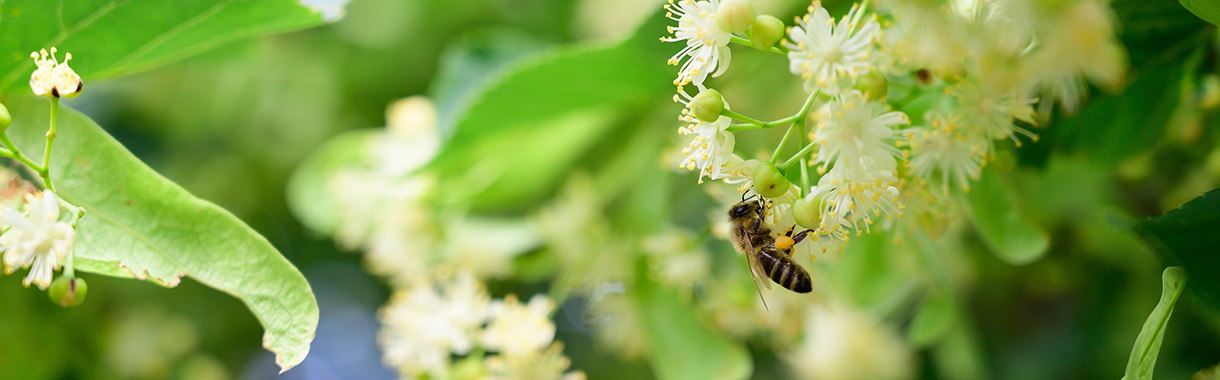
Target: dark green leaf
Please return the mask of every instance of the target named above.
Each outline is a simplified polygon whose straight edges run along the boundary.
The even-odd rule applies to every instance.
[[[1049,243],[1048,234],[1042,227],[1025,215],[1018,201],[1016,192],[1006,179],[990,170],[985,170],[983,174],[967,194],[968,205],[976,227],[985,244],[1001,259],[1013,265],[1022,265],[1030,263],[1040,258],[1046,253]]]
[[[667,58],[681,47],[676,44],[665,44],[656,39],[665,28],[664,12],[659,12],[648,19],[633,36],[616,44],[601,46],[575,46],[550,51],[512,65],[495,78],[489,80],[487,87],[473,97],[466,112],[457,118],[452,135],[435,162],[443,162],[467,153],[469,145],[489,135],[496,135],[502,131],[528,127],[540,121],[550,120],[576,110],[649,104],[667,100],[673,91],[672,81],[677,70],[665,64]]]
[[[1181,5],[1192,13],[1202,19],[1214,25],[1220,25],[1220,3],[1212,0],[1180,0]]]
[[[229,42],[265,34],[299,29],[321,24],[322,20],[318,14],[293,0],[267,0],[249,1],[227,0],[131,0],[125,1],[99,0],[48,1],[42,0],[11,0],[0,3],[0,48],[0,92],[12,91],[25,85],[34,66],[29,54],[42,48],[58,47],[60,52],[71,52],[74,58],[70,64],[86,83],[148,69]]]
[[[443,136],[451,135],[456,118],[464,112],[472,99],[488,80],[513,63],[545,49],[548,44],[512,30],[492,29],[472,33],[455,42],[442,54],[439,65],[440,69],[429,91],[431,97],[438,106],[438,128]]]
[[[197,198],[145,165],[87,117],[62,106],[59,113],[58,132],[50,168],[59,196],[86,209],[88,213],[79,221],[75,253],[82,262],[81,270],[91,270],[101,263],[109,263],[111,268],[98,273],[114,275],[121,266],[125,277],[153,280],[170,286],[176,285],[182,276],[189,276],[206,285],[234,296],[243,301],[264,326],[263,345],[277,355],[276,362],[285,370],[299,364],[307,355],[318,321],[318,307],[310,287],[299,271],[264,238],[231,214],[217,206]],[[44,99],[23,97],[5,102],[15,117],[9,133],[27,155],[41,158],[50,102]],[[234,178],[234,184],[240,184],[242,179]]]
[[[1215,238],[1220,235],[1220,189],[1209,192],[1176,209],[1155,217],[1143,220],[1140,224],[1140,229],[1146,239],[1161,251],[1169,255],[1169,261],[1176,265],[1180,265],[1192,282],[1191,290],[1213,306],[1220,306],[1220,276],[1215,275],[1220,265],[1220,239]]]
[[[643,269],[637,275],[636,296],[645,330],[650,338],[650,361],[658,380],[679,380],[744,379],[749,376],[752,368],[750,357],[745,350],[723,336],[708,329],[696,317],[690,305],[669,290],[649,280]]]

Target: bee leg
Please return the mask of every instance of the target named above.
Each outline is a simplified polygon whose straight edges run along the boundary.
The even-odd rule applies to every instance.
[[[798,243],[804,239],[808,234],[812,232],[813,231],[807,229],[796,234],[797,235],[792,235],[792,229],[789,229],[788,233],[787,234],[793,238],[794,242]]]

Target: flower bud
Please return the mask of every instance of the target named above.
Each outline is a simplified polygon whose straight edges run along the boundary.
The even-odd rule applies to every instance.
[[[864,92],[867,96],[867,98],[875,100],[884,99],[888,92],[888,82],[884,74],[877,70],[871,70],[866,74],[858,78],[854,88]]]
[[[699,119],[706,122],[716,122],[725,107],[724,101],[722,96],[717,90],[708,88],[702,91],[692,99],[689,105],[694,116]]]
[[[783,37],[785,26],[783,22],[777,18],[769,15],[759,15],[751,25],[749,31],[749,37],[755,48],[765,51],[770,49]]]
[[[769,162],[763,162],[758,167],[753,178],[755,191],[767,198],[775,198],[784,194],[790,190],[791,184],[781,171],[773,164]]]
[[[800,226],[809,229],[816,229],[820,227],[821,219],[820,200],[812,195],[797,199],[792,206],[792,210],[795,221]]]
[[[0,104],[0,131],[5,131],[11,123],[11,116],[6,107],[2,104]]]
[[[747,0],[727,0],[720,3],[716,19],[718,25],[723,31],[739,33],[746,31],[755,19],[756,14],[752,4]]]
[[[65,307],[78,305],[85,300],[87,292],[87,283],[82,279],[65,276],[61,276],[53,281],[49,289],[48,294],[49,298],[56,304]]]

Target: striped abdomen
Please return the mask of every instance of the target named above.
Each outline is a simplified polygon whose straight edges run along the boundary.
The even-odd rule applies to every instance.
[[[799,265],[782,252],[770,247],[766,247],[758,251],[758,261],[762,269],[766,274],[770,278],[776,283],[788,289],[798,293],[807,293],[811,291],[812,287],[810,275]]]

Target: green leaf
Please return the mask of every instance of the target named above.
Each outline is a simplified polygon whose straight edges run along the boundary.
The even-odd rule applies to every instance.
[[[1216,269],[1220,267],[1220,240],[1212,238],[1220,234],[1220,188],[1191,201],[1176,209],[1155,217],[1143,220],[1139,225],[1139,229],[1147,240],[1160,251],[1169,255],[1169,261],[1180,266],[1192,280],[1191,290],[1213,306],[1220,306],[1220,277],[1215,275]]]
[[[264,0],[250,1],[228,0],[131,0],[127,1],[99,0],[49,1],[41,0],[10,0],[0,3],[0,53],[0,92],[8,92],[25,85],[34,67],[29,54],[42,48],[58,47],[59,51],[73,53],[71,65],[86,83],[127,74],[165,64],[225,43],[265,34],[299,29],[322,24],[321,16],[293,0]]]
[[[338,169],[349,166],[367,166],[365,155],[369,148],[370,142],[382,134],[382,130],[369,129],[348,132],[335,136],[318,148],[295,169],[286,186],[286,196],[290,210],[305,226],[316,232],[332,236],[338,227],[339,219],[337,207],[332,201],[336,198],[330,192],[328,181]]]
[[[215,205],[197,198],[142,163],[90,119],[66,107],[61,107],[50,170],[59,196],[86,209],[88,213],[79,221],[75,253],[82,263],[81,270],[93,270],[101,261],[113,267],[98,273],[113,275],[120,266],[128,278],[149,279],[174,287],[184,275],[242,300],[266,329],[262,345],[275,353],[277,362],[284,371],[300,363],[307,354],[318,323],[318,307],[310,287],[300,272],[265,239],[233,215]],[[45,99],[24,97],[6,101],[15,119],[8,132],[27,155],[41,158],[49,105]],[[243,179],[234,177],[234,184],[239,185]]]
[[[1136,69],[1137,77],[1121,94],[1094,94],[1090,103],[1076,115],[1054,123],[1045,131],[1047,143],[1068,151],[1084,153],[1091,161],[1108,165],[1116,165],[1128,158],[1152,148],[1160,139],[1174,111],[1182,100],[1182,82],[1186,76],[1197,68],[1201,55],[1197,53],[1203,40],[1196,38],[1179,41],[1175,49],[1165,49],[1147,64]]]
[[[1160,300],[1147,319],[1137,337],[1129,358],[1124,375],[1123,380],[1151,380],[1165,330],[1175,304],[1183,289],[1186,281],[1186,273],[1179,267],[1169,267],[1163,271],[1163,286]]]
[[[474,207],[480,211],[494,211],[499,212],[520,211],[549,194],[557,185],[569,168],[603,136],[612,124],[612,112],[602,109],[576,113],[511,130],[498,130],[458,149],[448,149],[455,154],[446,159],[438,159],[432,165],[441,178],[438,193],[449,202],[473,202]]]
[[[938,290],[927,294],[913,318],[908,331],[908,339],[914,347],[928,347],[937,343],[945,337],[956,323],[957,314],[955,300],[951,292]]]
[[[752,362],[745,349],[704,326],[696,317],[690,305],[671,291],[649,280],[645,270],[641,264],[637,271],[636,296],[644,327],[650,338],[650,362],[658,380],[677,380],[744,379],[751,374]]]
[[[452,135],[435,162],[444,162],[466,153],[469,145],[489,135],[495,135],[506,130],[526,128],[538,122],[555,118],[574,111],[593,108],[640,106],[668,100],[673,91],[672,81],[676,74],[676,69],[665,64],[668,57],[681,48],[678,44],[666,44],[657,40],[658,33],[663,32],[668,21],[663,11],[655,14],[640,26],[632,37],[612,45],[576,46],[556,49],[521,60],[505,69],[480,92],[473,97],[466,112],[457,117]]]
[[[1181,5],[1200,18],[1214,25],[1220,25],[1220,3],[1213,0],[1180,0]]]
[[[1016,191],[1011,184],[991,170],[985,170],[983,174],[967,194],[968,206],[974,221],[975,226],[986,245],[1002,260],[1013,265],[1024,265],[1036,261],[1045,254],[1049,245],[1049,238],[1047,232],[1024,213],[1018,202]]]
[[[450,45],[441,56],[437,75],[429,90],[430,97],[436,102],[438,110],[438,128],[444,137],[450,135],[457,117],[468,108],[473,97],[486,82],[511,64],[545,49],[548,44],[511,29],[489,29],[468,34]]]

